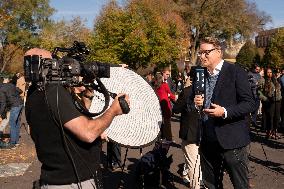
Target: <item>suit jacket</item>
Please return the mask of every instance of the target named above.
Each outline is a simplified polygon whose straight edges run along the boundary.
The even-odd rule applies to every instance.
[[[199,126],[200,116],[198,112],[194,109],[191,111],[187,111],[186,104],[187,99],[190,93],[192,93],[192,86],[188,87],[186,87],[180,94],[176,102],[173,107],[172,111],[175,113],[181,113],[179,136],[181,139],[185,140],[190,143],[194,143],[198,145],[200,137]]]
[[[218,142],[225,149],[232,149],[242,147],[248,145],[250,141],[249,133],[249,129],[246,123],[245,117],[251,112],[254,112],[255,104],[248,80],[248,76],[246,72],[237,64],[231,64],[225,61],[219,74],[217,82],[213,91],[211,102],[215,104],[219,105],[223,107],[227,110],[227,119],[213,117],[209,117],[209,119],[212,119]],[[193,101],[194,95],[194,91],[188,100],[188,111],[192,110],[195,106]]]

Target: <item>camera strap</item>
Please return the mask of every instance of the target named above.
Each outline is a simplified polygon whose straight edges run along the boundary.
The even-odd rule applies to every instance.
[[[95,113],[91,113],[85,106],[82,101],[77,94],[75,94],[73,90],[71,93],[71,94],[74,104],[78,111],[85,115],[85,116],[90,117],[95,117],[102,114],[108,107],[109,106],[110,98],[109,91],[108,91],[98,77],[97,79],[96,77],[97,85],[93,83],[90,87],[89,85],[88,88],[95,90],[95,91],[103,94],[105,99],[105,104],[103,108],[100,112]],[[94,96],[84,96],[92,100]]]

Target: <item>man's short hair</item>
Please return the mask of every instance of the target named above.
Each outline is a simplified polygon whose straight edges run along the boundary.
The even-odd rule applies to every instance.
[[[221,50],[222,48],[221,42],[219,41],[220,40],[214,37],[205,37],[201,39],[200,44],[204,43],[211,44],[216,48]]]
[[[169,67],[165,67],[162,69],[162,73],[166,71],[170,71],[169,72],[171,71]]]

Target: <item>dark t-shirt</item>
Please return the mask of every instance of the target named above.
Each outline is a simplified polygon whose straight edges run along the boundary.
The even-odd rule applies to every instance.
[[[75,183],[78,182],[69,156],[68,155],[64,144],[66,142],[69,149],[74,160],[75,164],[80,180],[83,181],[92,178],[91,172],[95,173],[99,166],[100,158],[99,160],[101,145],[100,140],[97,140],[90,144],[81,141],[74,136],[71,132],[60,126],[73,119],[82,115],[75,107],[73,103],[73,100],[70,94],[63,86],[51,85],[46,87],[47,102],[45,99],[45,94],[43,91],[35,90],[28,98],[26,104],[26,115],[28,123],[31,128],[31,136],[34,141],[39,161],[42,163],[41,172],[41,179],[42,183],[59,185]],[[62,135],[62,130],[63,128],[66,137],[64,142]]]

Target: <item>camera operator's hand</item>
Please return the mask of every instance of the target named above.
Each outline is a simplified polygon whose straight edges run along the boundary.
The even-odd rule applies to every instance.
[[[225,108],[213,103],[211,103],[211,107],[207,109],[202,110],[205,112],[203,113],[205,113],[212,117],[221,117],[225,118]]]
[[[111,106],[110,105],[110,110],[111,108],[113,112],[114,110],[115,115],[119,115],[123,114],[122,109],[119,102],[118,98],[122,96],[125,96],[125,101],[127,102],[128,106],[130,105],[129,98],[130,97],[126,94],[121,93],[117,95],[114,100]]]
[[[102,140],[107,140],[105,141],[109,142],[109,140],[106,132],[104,131],[100,136]]]
[[[199,109],[199,107],[202,107],[204,102],[204,96],[202,95],[195,95],[194,99],[195,107]]]
[[[128,68],[128,65],[126,64],[119,64],[120,66],[124,68]]]

